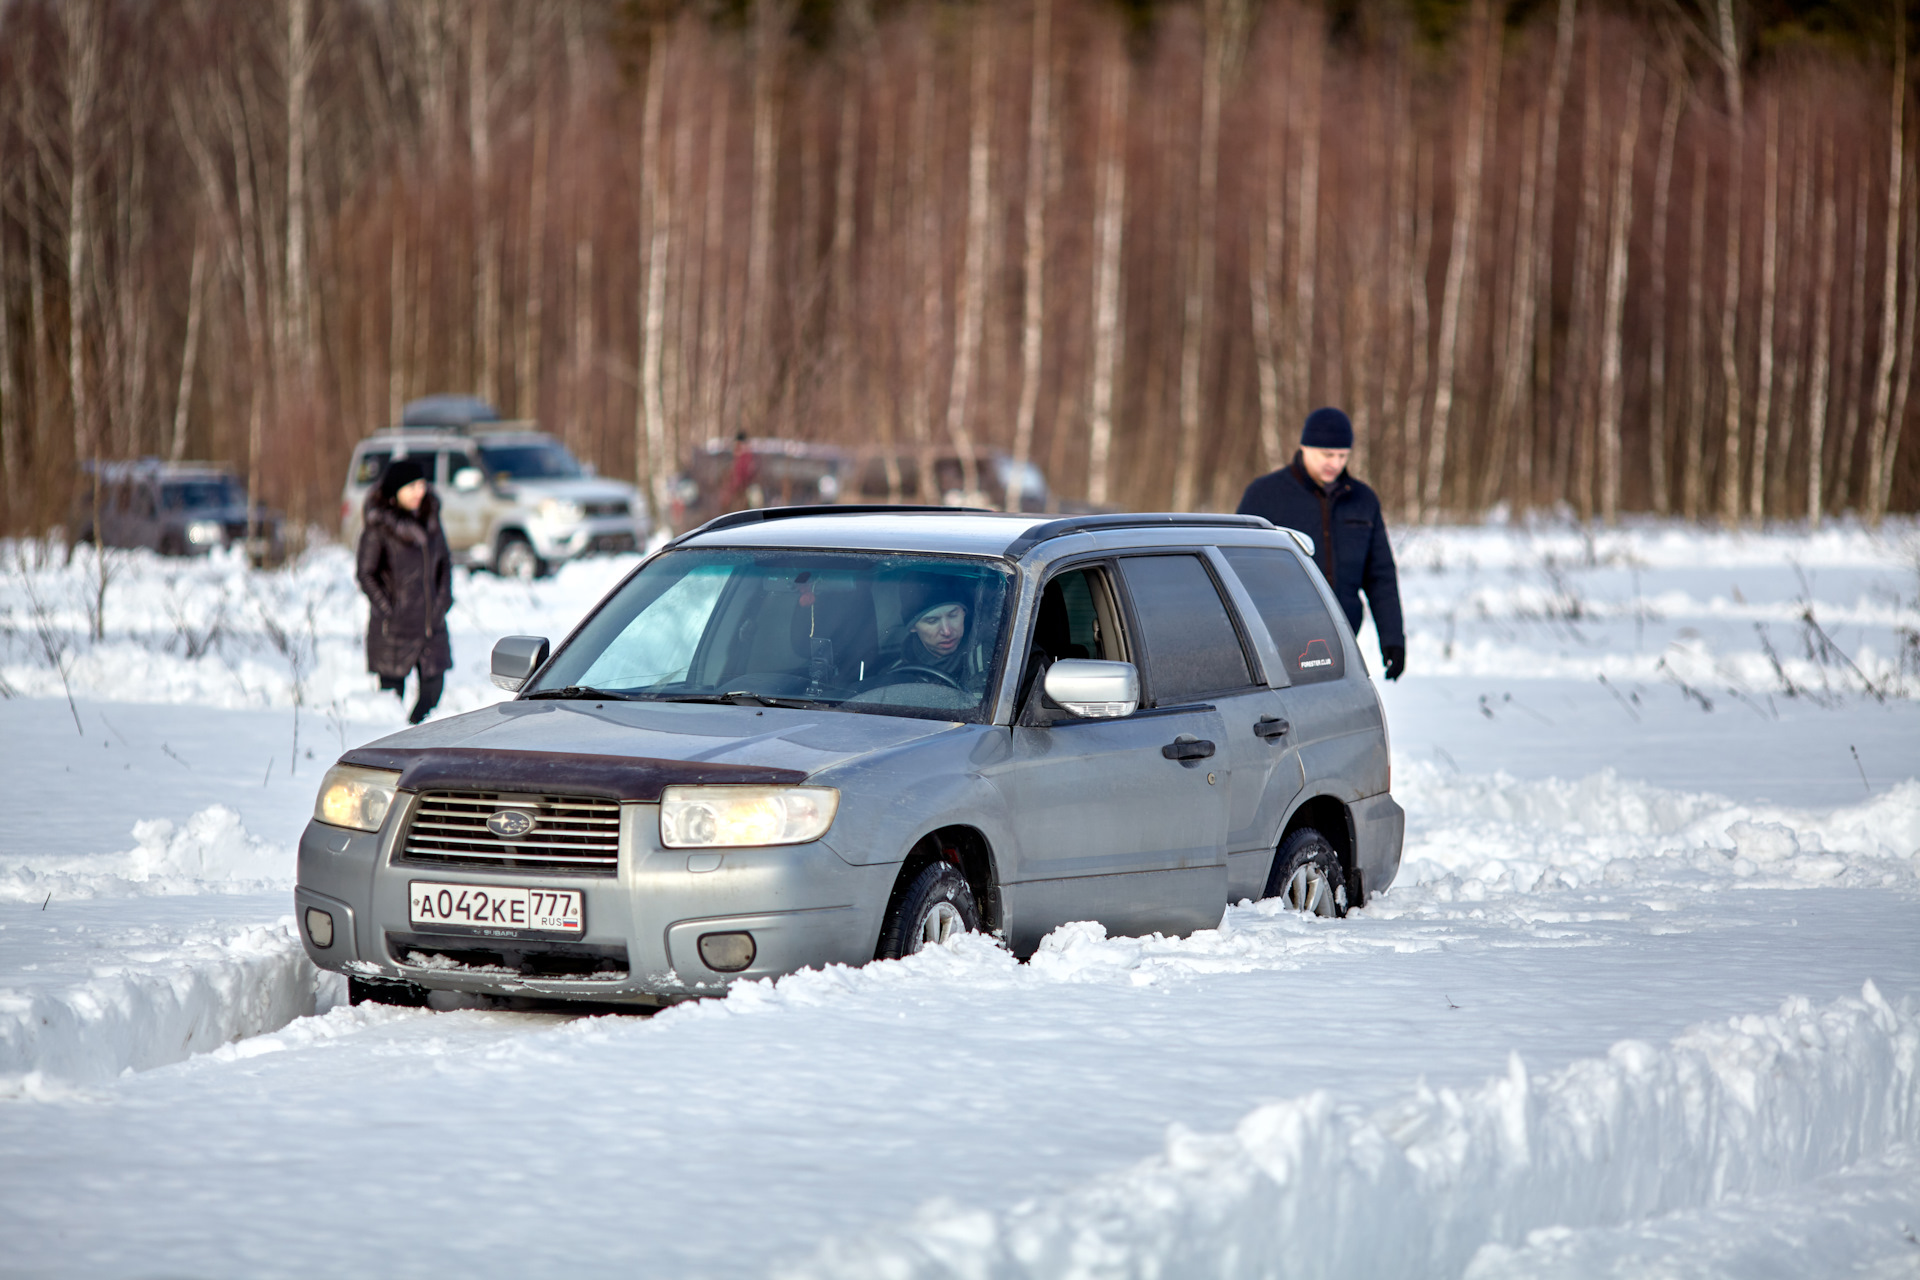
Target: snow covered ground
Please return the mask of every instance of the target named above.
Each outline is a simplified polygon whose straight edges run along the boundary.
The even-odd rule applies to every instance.
[[[1920,535],[1905,527],[1730,535],[1660,525],[1593,535],[1569,528],[1414,530],[1398,539],[1412,639],[1408,678],[1387,689],[1397,796],[1409,811],[1407,862],[1394,888],[1345,921],[1302,920],[1250,903],[1191,939],[1112,939],[1069,925],[1024,966],[979,938],[898,963],[799,975],[651,1017],[355,1008],[304,960],[290,930],[291,852],[321,770],[341,749],[398,728],[402,708],[360,669],[362,606],[338,548],[274,573],[131,556],[111,560],[102,611],[95,564],[0,544],[0,760],[25,820],[0,825],[0,1275],[535,1274],[754,1276],[1920,1276]],[[493,701],[485,653],[500,633],[562,634],[633,559],[573,564],[548,583],[459,579],[447,714]]]

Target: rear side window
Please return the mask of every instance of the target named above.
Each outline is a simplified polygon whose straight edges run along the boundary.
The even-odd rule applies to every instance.
[[[1119,563],[1138,618],[1140,639],[1144,644],[1147,680],[1155,705],[1164,706],[1196,701],[1209,695],[1246,688],[1252,683],[1251,671],[1239,637],[1211,575],[1201,559],[1189,554],[1129,557]]]
[[[1293,554],[1281,548],[1227,547],[1221,551],[1246,588],[1281,655],[1293,685],[1341,679],[1344,675],[1344,652],[1340,634],[1305,568]]]

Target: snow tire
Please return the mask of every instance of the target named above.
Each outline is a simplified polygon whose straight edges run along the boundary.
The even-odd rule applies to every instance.
[[[876,952],[876,959],[895,959],[922,951],[926,946],[944,942],[954,934],[980,930],[980,918],[972,890],[959,870],[947,862],[935,862],[922,869],[909,883],[889,911]]]
[[[1301,827],[1288,834],[1277,851],[1265,891],[1264,897],[1285,899],[1290,908],[1331,919],[1344,916],[1348,908],[1347,876],[1331,843],[1315,828]]]

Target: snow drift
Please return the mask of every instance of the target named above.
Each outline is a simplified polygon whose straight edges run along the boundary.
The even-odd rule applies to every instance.
[[[1212,1277],[1501,1276],[1530,1230],[1618,1224],[1803,1185],[1920,1138],[1920,1022],[1911,1006],[1892,1007],[1869,982],[1860,995],[1818,1008],[1792,999],[1776,1013],[1695,1028],[1663,1050],[1635,1040],[1536,1080],[1514,1056],[1506,1076],[1469,1091],[1417,1089],[1396,1104],[1360,1115],[1324,1091],[1259,1108],[1227,1134],[1202,1135],[1174,1126],[1162,1155],[1064,1195],[1036,1198],[998,1215],[935,1199],[899,1228],[830,1243],[787,1276],[919,1278],[1208,1276]]]

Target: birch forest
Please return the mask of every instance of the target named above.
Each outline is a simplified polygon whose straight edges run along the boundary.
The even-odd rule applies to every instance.
[[[1308,409],[1342,405],[1360,436],[1353,466],[1402,522],[1536,511],[1607,523],[1640,512],[1734,525],[1914,511],[1920,500],[1913,385],[1920,236],[1913,56],[1920,9],[1906,0],[887,0],[551,0],[4,0],[0,29],[0,527],[39,532],[62,520],[82,461],[146,456],[221,460],[297,522],[333,526],[348,451],[416,395],[468,391],[547,426],[598,467],[665,497],[690,448],[736,434],[1031,458],[1062,499],[1131,509],[1231,509],[1250,477],[1287,462]]]

